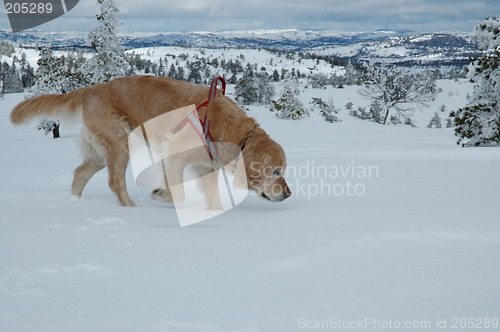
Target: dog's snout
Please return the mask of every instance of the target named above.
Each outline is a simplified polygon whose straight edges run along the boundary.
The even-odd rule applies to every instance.
[[[292,193],[288,185],[286,184],[285,183],[284,194],[284,199],[285,199],[289,198],[292,194]]]

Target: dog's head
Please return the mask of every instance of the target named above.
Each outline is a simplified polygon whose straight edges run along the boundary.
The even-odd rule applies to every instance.
[[[210,120],[214,127],[219,129],[213,132],[219,141],[236,142],[243,142],[238,147],[238,154],[240,146],[245,168],[245,172],[241,172],[235,179],[235,186],[254,191],[262,198],[274,202],[282,201],[291,196],[292,194],[284,178],[286,163],[286,157],[282,148],[278,143],[271,139],[267,133],[257,124],[254,118],[248,117],[245,111],[238,107],[236,103],[226,96],[225,98],[216,98],[214,102],[210,103],[209,108],[211,116]],[[234,158],[234,154],[228,153],[229,158],[223,164],[227,164]],[[237,123],[237,125],[227,125],[231,123]],[[217,116],[222,114],[225,116]]]
[[[243,155],[247,177],[248,189],[256,192],[262,198],[274,202],[283,201],[292,195],[292,194],[284,178],[286,166],[286,156],[281,146],[273,140],[261,129],[257,129],[243,150]]]

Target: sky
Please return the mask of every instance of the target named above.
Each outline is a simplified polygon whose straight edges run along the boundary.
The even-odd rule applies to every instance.
[[[120,29],[120,33],[129,34],[137,32],[179,32],[278,29],[319,29],[350,32],[369,31],[378,29],[399,30],[407,30],[419,32],[469,32],[487,16],[500,16],[500,0],[337,0],[115,0],[120,12],[118,17],[123,23]],[[67,14],[34,29],[49,31],[87,31],[98,25],[94,15],[100,10],[96,0],[80,0],[77,6]],[[0,29],[11,30],[4,10],[0,15]]]

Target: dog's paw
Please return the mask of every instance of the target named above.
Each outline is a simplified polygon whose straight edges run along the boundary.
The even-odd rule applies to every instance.
[[[158,200],[160,201],[172,203],[173,201],[170,194],[169,190],[158,188],[157,187],[151,194],[151,198],[154,200]]]

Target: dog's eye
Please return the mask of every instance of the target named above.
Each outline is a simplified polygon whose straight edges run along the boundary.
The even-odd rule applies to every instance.
[[[281,174],[281,169],[277,169],[274,171],[274,175],[276,176],[280,176]]]

